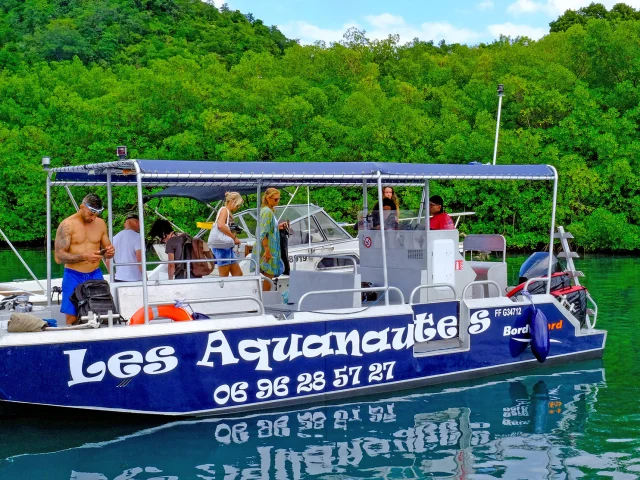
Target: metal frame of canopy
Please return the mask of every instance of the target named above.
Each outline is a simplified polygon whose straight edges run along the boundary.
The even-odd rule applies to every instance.
[[[144,231],[144,207],[142,187],[167,186],[232,186],[255,187],[259,199],[263,186],[280,187],[296,185],[301,183],[311,186],[362,186],[365,193],[369,181],[377,183],[380,223],[380,228],[384,229],[384,216],[382,212],[382,183],[397,186],[420,186],[424,188],[422,203],[429,200],[429,180],[510,180],[553,181],[553,193],[549,248],[549,256],[553,253],[558,181],[557,171],[551,165],[486,165],[480,164],[456,165],[367,162],[299,163],[275,162],[236,162],[157,160],[130,160],[53,168],[49,168],[49,157],[42,160],[47,176],[47,292],[51,291],[51,186],[107,186],[108,229],[109,237],[113,237],[112,214],[112,186],[136,186],[140,227]],[[149,322],[148,313],[147,279],[143,276],[143,303],[145,323]],[[382,234],[384,288],[388,288],[385,236]],[[142,260],[143,272],[147,268],[144,238],[141,237]],[[550,257],[547,275],[551,276],[552,261]],[[260,242],[256,242],[256,254],[259,258]],[[550,293],[550,281],[547,281],[547,293]],[[259,222],[256,237],[260,237]],[[365,210],[367,196],[364,194]],[[384,301],[388,305],[388,294]]]

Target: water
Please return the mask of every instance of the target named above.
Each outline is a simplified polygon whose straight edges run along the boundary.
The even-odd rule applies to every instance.
[[[18,415],[0,417],[0,479],[41,478],[87,480],[141,480],[285,478],[320,479],[373,478],[493,478],[518,479],[595,478],[640,479],[640,354],[634,322],[640,306],[639,257],[589,256],[576,262],[585,275],[584,282],[599,306],[598,326],[609,331],[604,361],[574,364],[560,369],[541,369],[522,375],[510,375],[386,395],[250,415],[213,419],[172,421],[156,418],[73,413],[51,417]],[[11,264],[8,252],[0,251],[0,264],[5,265],[0,280],[8,281],[7,274],[26,279],[26,274],[15,275],[21,265]],[[30,264],[40,276],[46,270],[41,252],[33,250],[28,253]],[[513,280],[524,257],[509,258],[509,277]]]

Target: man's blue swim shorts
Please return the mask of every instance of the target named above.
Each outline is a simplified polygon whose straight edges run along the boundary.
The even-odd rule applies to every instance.
[[[65,267],[62,282],[62,300],[60,309],[61,313],[76,316],[77,312],[76,306],[69,299],[78,285],[88,280],[103,280],[104,278],[103,274],[99,268],[89,273],[79,272]]]

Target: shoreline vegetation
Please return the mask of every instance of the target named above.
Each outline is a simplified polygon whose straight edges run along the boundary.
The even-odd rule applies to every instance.
[[[0,6],[0,160],[4,183],[0,193],[0,226],[16,245],[44,246],[45,185],[40,158],[51,156],[53,167],[114,160],[115,145],[128,145],[130,158],[201,159],[232,161],[376,161],[430,163],[492,162],[497,107],[496,84],[505,84],[497,163],[503,164],[545,163],[554,166],[560,174],[557,221],[575,236],[574,248],[580,251],[639,252],[640,240],[640,12],[621,3],[608,10],[600,4],[566,12],[550,24],[550,33],[539,40],[501,37],[491,43],[470,46],[419,41],[401,44],[397,36],[371,41],[363,30],[349,29],[340,43],[301,45],[251,15],[196,0],[43,0],[39,1],[5,0]],[[462,220],[460,230],[465,233],[502,233],[513,253],[548,243],[549,186],[534,182],[457,183],[433,182],[430,191],[443,197],[448,211],[476,211],[476,215]],[[310,200],[326,208],[338,221],[353,222],[360,207],[361,189],[313,189]],[[190,200],[163,200],[161,211],[177,224],[192,226],[207,216],[207,208]],[[53,225],[71,213],[72,206],[63,189],[53,189]],[[114,190],[114,213],[122,215],[135,206],[135,192]],[[417,210],[421,195],[417,189],[397,189],[402,208]],[[79,188],[74,194],[79,199],[87,192]],[[296,201],[307,202],[305,191]]]

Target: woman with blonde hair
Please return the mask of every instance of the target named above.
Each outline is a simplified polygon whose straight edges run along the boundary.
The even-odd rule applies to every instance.
[[[281,258],[279,226],[275,216],[275,208],[278,204],[280,200],[280,191],[275,188],[268,188],[262,196],[260,215],[260,237],[261,247],[260,270],[262,274],[269,278],[273,278],[281,275],[284,269]],[[263,291],[269,291],[271,287],[268,282],[263,282]],[[282,226],[286,223],[282,221]]]
[[[212,229],[212,234],[215,227],[221,233],[232,239],[235,246],[241,243],[237,236],[231,230],[229,226],[233,218],[232,213],[236,211],[242,205],[243,201],[241,195],[237,192],[225,192],[225,204],[218,212],[215,223]],[[232,261],[237,257],[234,252],[234,246],[227,248],[212,248],[213,253],[217,262],[219,277],[234,276],[243,276],[239,263]]]

